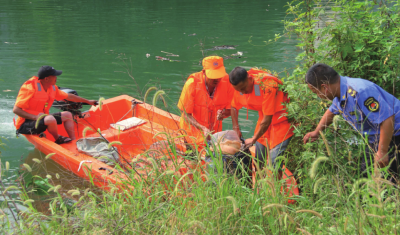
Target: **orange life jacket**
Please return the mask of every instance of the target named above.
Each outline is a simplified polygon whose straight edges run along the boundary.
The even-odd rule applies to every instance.
[[[261,92],[265,92],[270,87],[279,89],[278,85],[282,85],[284,83],[276,77],[262,70],[252,68],[247,73],[254,79],[254,83],[253,92],[247,96],[247,101],[244,106],[248,109],[259,111],[263,111],[261,106],[262,102],[261,97]],[[276,92],[276,98],[275,100],[277,109],[271,124],[275,124],[279,122],[283,121],[287,119],[286,117],[281,117],[283,113],[287,113],[286,110],[285,103],[287,103],[291,100],[288,97],[287,93],[280,91]]]
[[[191,74],[188,79],[194,79],[194,88],[191,92],[195,92],[194,97],[194,104],[192,116],[195,118],[198,123],[206,127],[211,131],[218,132],[222,130],[222,121],[217,121],[217,111],[222,110],[226,108],[230,108],[230,104],[232,99],[234,90],[232,86],[229,81],[229,76],[223,77],[216,87],[213,94],[212,100],[207,90],[205,81],[204,72],[203,71]],[[186,130],[189,136],[193,136],[197,137],[197,142],[202,142],[201,134],[197,128],[192,127],[186,123],[186,121],[181,117],[180,127]]]
[[[29,108],[27,109],[21,109],[26,112],[35,115],[39,115],[37,114],[42,113],[49,114],[49,111],[54,101],[56,94],[56,88],[53,84],[48,90],[48,91],[45,90],[36,76],[34,76],[31,78],[22,85],[24,86],[28,86],[30,85],[35,91],[34,95],[33,95],[29,101]],[[18,117],[17,121],[15,125],[17,129],[23,124],[25,120],[24,118]]]
[[[257,69],[251,68],[248,72],[249,75],[256,78],[256,80],[260,80],[265,81],[269,79],[271,79],[273,80],[280,85],[284,84],[282,82],[282,81],[275,77],[265,71]]]

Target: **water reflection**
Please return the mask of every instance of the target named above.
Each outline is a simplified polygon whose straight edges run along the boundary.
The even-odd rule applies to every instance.
[[[184,82],[190,74],[201,70],[201,61],[204,56],[214,55],[227,56],[225,63],[228,72],[237,66],[257,66],[267,68],[278,72],[294,66],[296,53],[294,46],[295,39],[284,39],[268,46],[254,46],[248,43],[250,35],[255,44],[260,45],[283,31],[282,21],[286,15],[284,7],[287,2],[277,1],[263,1],[249,2],[236,0],[206,1],[133,1],[127,0],[115,1],[63,1],[59,0],[29,1],[16,1],[0,0],[0,50],[2,54],[0,61],[1,80],[0,101],[0,136],[7,138],[5,151],[1,152],[2,162],[9,161],[11,165],[11,172],[16,173],[21,163],[20,158],[24,159],[24,163],[32,164],[32,158],[42,159],[44,155],[39,152],[23,137],[16,138],[12,120],[14,116],[12,110],[18,90],[25,80],[36,74],[41,65],[51,65],[64,71],[57,81],[58,86],[72,88],[85,98],[94,99],[101,97],[109,98],[122,94],[126,94],[136,97],[142,96],[148,87],[156,85],[167,92],[168,107],[171,112],[178,113],[176,107]],[[44,177],[49,173],[56,184],[61,184],[63,189],[88,186],[84,181],[66,171],[50,160],[46,160],[41,167],[34,167],[34,173]],[[249,113],[249,120],[246,120],[246,112],[240,112],[239,117],[246,127],[242,132],[252,135],[258,115]],[[167,57],[165,51],[180,56],[168,58],[181,62],[171,62],[167,60],[157,60],[155,56]],[[208,50],[222,45],[234,45],[236,49]],[[231,128],[231,122],[228,118],[224,123],[224,128]],[[243,52],[243,57],[231,56],[239,52]],[[128,69],[134,80],[126,74]],[[53,176],[57,173],[60,175],[60,180]]]

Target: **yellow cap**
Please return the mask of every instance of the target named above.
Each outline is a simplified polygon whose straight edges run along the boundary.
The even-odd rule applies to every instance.
[[[203,68],[205,71],[207,77],[211,79],[218,79],[223,77],[227,75],[223,62],[223,58],[218,56],[207,56],[209,57],[205,57],[202,62]]]

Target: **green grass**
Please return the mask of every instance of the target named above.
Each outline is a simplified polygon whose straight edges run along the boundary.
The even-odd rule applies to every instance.
[[[55,176],[45,178],[37,177],[36,185],[22,186],[21,200],[29,209],[21,213],[16,224],[11,217],[3,216],[3,229],[9,231],[10,226],[17,234],[174,234],[294,234],[395,234],[400,227],[399,199],[399,190],[393,187],[390,182],[380,178],[359,179],[345,167],[331,167],[335,162],[335,151],[331,156],[307,166],[314,177],[306,175],[299,179],[301,195],[294,197],[296,204],[288,204],[288,196],[281,193],[280,189],[284,182],[280,182],[273,178],[265,178],[265,170],[257,175],[257,182],[252,188],[247,177],[239,179],[234,175],[224,174],[221,156],[214,158],[215,169],[203,174],[198,169],[183,175],[176,172],[161,170],[160,165],[167,158],[151,158],[146,182],[142,180],[123,181],[123,185],[112,185],[109,192],[82,188],[67,191],[58,185],[51,185]],[[40,183],[45,185],[48,181],[48,195],[49,209],[48,213],[40,212],[33,206],[32,198]],[[37,161],[31,168],[43,167],[43,161],[51,161],[44,158]],[[135,179],[136,172],[131,170],[129,179]]]

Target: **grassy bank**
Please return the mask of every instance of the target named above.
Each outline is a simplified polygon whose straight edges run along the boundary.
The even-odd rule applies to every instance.
[[[285,182],[279,182],[273,177],[265,177],[266,170],[258,172],[254,188],[249,183],[249,179],[225,174],[222,165],[216,160],[216,172],[207,174],[196,170],[183,175],[172,171],[160,171],[160,166],[166,159],[156,158],[149,160],[148,181],[125,181],[123,185],[111,185],[110,191],[93,193],[91,189],[64,190],[60,185],[54,185],[53,179],[58,175],[49,175],[44,179],[38,179],[22,195],[22,202],[30,208],[21,214],[17,223],[24,234],[144,234],[152,233],[183,234],[216,234],[244,234],[248,233],[267,234],[295,233],[302,234],[386,234],[395,233],[399,228],[399,190],[394,188],[392,183],[381,178],[358,179],[350,169],[358,164],[353,159],[343,166],[334,159],[339,158],[330,149],[331,155],[316,158],[309,167],[309,172],[304,177],[300,177],[301,195],[290,198],[281,192],[281,188],[286,186]],[[33,190],[48,192],[49,211],[45,213],[37,211],[32,201]],[[33,168],[43,168],[44,161],[51,161],[44,158],[29,167],[24,166],[28,172]],[[287,199],[294,199],[297,203],[289,204]],[[133,180],[136,171],[128,172]],[[47,187],[43,187],[42,181],[48,182]],[[3,217],[4,222],[8,219],[12,219],[8,217]]]

